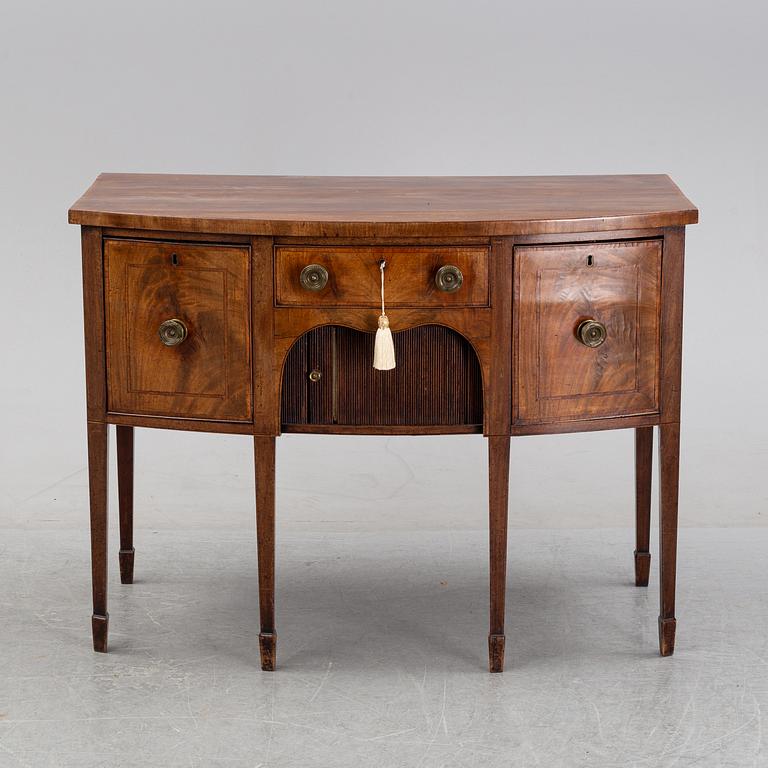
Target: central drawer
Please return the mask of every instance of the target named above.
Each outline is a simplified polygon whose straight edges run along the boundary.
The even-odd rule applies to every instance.
[[[327,307],[376,307],[381,303],[381,287],[380,262],[385,261],[386,307],[463,307],[488,305],[488,246],[276,246],[275,253],[276,304],[280,306]]]

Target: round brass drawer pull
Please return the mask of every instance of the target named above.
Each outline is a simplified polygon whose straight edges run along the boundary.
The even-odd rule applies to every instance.
[[[438,269],[435,278],[435,282],[439,290],[450,293],[458,291],[462,285],[463,281],[463,275],[460,269],[454,265],[444,265]]]
[[[309,380],[314,383],[318,382],[322,376],[322,372],[317,369],[313,369],[309,374]]]
[[[158,332],[161,342],[166,346],[175,346],[181,344],[186,338],[188,333],[186,325],[180,320],[176,319],[171,319],[163,322],[159,327]]]
[[[310,264],[303,269],[300,275],[300,283],[305,289],[313,291],[319,291],[326,287],[328,280],[328,272],[326,268],[321,265],[315,264]]]
[[[588,347],[593,348],[597,347],[604,343],[607,337],[607,331],[605,326],[601,323],[592,319],[581,321],[576,332],[577,337],[581,343]]]

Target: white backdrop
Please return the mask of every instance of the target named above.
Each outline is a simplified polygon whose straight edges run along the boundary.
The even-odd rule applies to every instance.
[[[66,210],[100,171],[314,174],[464,174],[669,173],[701,210],[701,223],[688,229],[685,320],[681,518],[685,525],[765,525],[766,512],[766,347],[763,326],[767,262],[766,191],[768,112],[766,93],[768,12],[765,3],[650,0],[640,2],[494,2],[326,0],[322,2],[20,2],[4,0],[0,13],[0,329],[0,526],[68,526],[85,524],[85,446],[79,231],[66,223]],[[279,524],[329,529],[475,527],[485,526],[485,445],[481,437],[431,438],[286,437],[278,441]],[[510,521],[513,526],[629,525],[632,520],[632,432],[622,432],[513,440]],[[252,518],[251,446],[248,439],[142,430],[137,437],[137,526],[250,525]]]

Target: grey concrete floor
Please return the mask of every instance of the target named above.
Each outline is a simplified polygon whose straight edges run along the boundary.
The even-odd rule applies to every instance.
[[[357,767],[562,766],[734,766],[768,766],[768,748],[762,738],[768,704],[768,605],[765,582],[768,529],[684,529],[680,535],[678,648],[674,657],[661,659],[656,652],[657,578],[647,590],[631,585],[631,530],[511,530],[506,674],[486,673],[486,538],[483,531],[360,532],[345,534],[283,533],[278,543],[278,672],[262,673],[258,666],[255,554],[252,530],[138,530],[135,585],[120,586],[115,559],[111,563],[111,651],[105,656],[90,651],[88,550],[85,532],[3,530],[0,546],[0,766],[97,768],[102,766]]]

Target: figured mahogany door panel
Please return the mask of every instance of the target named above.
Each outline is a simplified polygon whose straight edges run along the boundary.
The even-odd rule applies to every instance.
[[[606,242],[578,245],[519,246],[515,248],[516,353],[515,358],[515,420],[518,424],[581,420],[659,412],[659,396],[661,240]]]
[[[111,412],[229,421],[249,421],[251,417],[250,315],[249,298],[250,253],[247,247],[121,240],[104,241],[106,311],[108,406]]]
[[[372,307],[380,306],[381,281],[379,263],[386,260],[385,280],[386,302],[388,307],[450,307],[487,306],[489,302],[488,273],[488,246],[276,246],[275,254],[276,303],[280,306],[349,306]],[[302,272],[313,265],[320,267],[324,274],[311,288],[302,283]]]
[[[372,368],[374,335],[340,326],[326,326],[309,331],[295,343],[288,355],[283,374],[282,399],[282,424],[285,431],[311,431],[310,427],[456,427],[463,431],[480,431],[483,421],[482,379],[479,362],[472,346],[461,335],[443,326],[429,325],[415,328],[393,334],[398,367],[390,371],[377,371]]]

